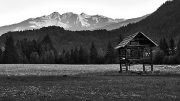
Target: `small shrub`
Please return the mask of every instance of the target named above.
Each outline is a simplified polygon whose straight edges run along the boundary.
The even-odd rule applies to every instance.
[[[154,64],[162,64],[163,62],[164,56],[164,52],[162,51],[158,51],[155,55],[153,61]]]

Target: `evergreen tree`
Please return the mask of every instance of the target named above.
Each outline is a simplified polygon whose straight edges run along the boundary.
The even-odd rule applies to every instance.
[[[90,50],[90,63],[95,64],[97,61],[97,57],[98,55],[97,50],[95,46],[94,42],[92,42]]]
[[[24,55],[20,49],[16,48],[18,59],[18,63],[21,63],[22,64],[24,60],[24,56],[23,58]]]
[[[179,37],[177,45],[177,54],[179,58],[180,56],[180,37]]]
[[[68,64],[70,63],[70,54],[71,53],[67,52],[65,54],[65,63]]]
[[[71,49],[70,58],[70,62],[69,63],[73,64],[74,62],[74,51],[75,50]]]
[[[78,51],[79,57],[79,63],[82,64],[84,63],[84,51],[82,47],[82,45],[79,49],[79,53]]]
[[[64,62],[64,56],[63,58],[62,54],[59,53],[57,57],[56,62],[58,64],[63,64]]]
[[[87,64],[88,62],[88,55],[86,51],[84,50],[82,46],[79,48],[79,53],[78,51],[79,57],[79,63],[82,64]]]
[[[17,51],[17,49],[14,44],[14,40],[12,36],[11,35],[7,37],[5,43],[5,49],[3,59],[3,63],[8,64],[14,64],[19,63],[19,59]]]
[[[0,48],[0,63],[2,63],[3,53],[1,49],[1,46]]]
[[[64,56],[66,52],[63,48],[62,56],[63,55]]]
[[[24,56],[23,59],[23,64],[28,64],[29,62],[26,56]],[[40,61],[40,60],[39,59],[39,61]]]
[[[50,62],[48,63],[53,64],[55,63],[55,56],[53,50],[52,50],[48,52],[48,58]]]
[[[120,56],[119,58],[120,53],[120,49],[119,48],[116,52],[115,50],[115,56],[117,57],[114,57],[119,59],[118,63],[120,60]],[[118,44],[120,44],[123,40],[121,33],[119,36],[119,40],[117,41],[119,41]]]
[[[90,56],[87,50],[84,49],[84,63],[87,64],[88,64],[90,60],[89,57]]]
[[[160,50],[159,52],[158,50],[154,56],[153,61],[154,64],[162,64],[165,56],[164,57],[164,52]]]
[[[163,50],[164,49],[163,40],[161,37],[159,44],[160,51],[161,50]]]
[[[100,64],[104,64],[105,63],[105,59],[104,52],[102,48],[99,48],[98,51],[97,63]]]
[[[169,54],[169,48],[165,38],[161,39],[159,45],[161,51],[162,49],[165,54],[166,55],[168,56]]]
[[[122,41],[123,41],[123,39],[120,33],[119,37],[118,44]]]
[[[40,59],[41,63],[45,64],[49,64],[48,55],[47,51],[46,53],[45,51],[44,53],[41,57]]]
[[[48,34],[43,38],[42,42],[50,45],[51,47],[53,45],[49,34]]]
[[[77,64],[79,59],[79,55],[77,47],[75,47],[74,53],[74,57],[73,58],[75,59],[73,59],[76,64]]]
[[[175,43],[172,37],[170,38],[169,47],[171,51],[171,53],[170,51],[171,55],[174,55],[175,53]]]
[[[36,64],[40,63],[40,59],[38,53],[36,52],[32,52],[30,56],[30,60],[29,60],[31,64]]]
[[[106,53],[105,57],[106,63],[113,64],[111,63],[115,63],[115,57],[114,48],[112,47],[111,42],[109,42]]]
[[[166,55],[169,56],[169,47],[167,43],[165,37],[163,40],[164,47],[163,50]]]
[[[56,60],[56,57],[58,54],[57,50],[55,49],[52,42],[49,34],[47,34],[43,39],[41,43],[41,51],[42,49],[41,53],[44,54],[42,53],[47,52],[53,50],[53,54],[54,54]]]

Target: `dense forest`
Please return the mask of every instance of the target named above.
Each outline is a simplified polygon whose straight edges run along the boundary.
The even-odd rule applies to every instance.
[[[88,49],[83,48],[82,46],[73,48],[70,51],[62,49],[64,50],[62,52],[58,52],[54,47],[49,34],[47,34],[41,39],[36,39],[30,40],[26,38],[25,39],[17,40],[15,43],[13,36],[10,35],[6,37],[5,46],[4,48],[0,49],[0,63],[5,64],[114,64],[119,62],[118,59],[118,50],[115,50],[110,41],[109,41],[105,51],[105,54],[103,49],[99,50],[100,51],[97,50],[95,42],[91,42],[90,48]],[[180,62],[180,40],[179,38],[178,45],[179,46],[175,46],[175,42],[173,38],[171,37],[170,39],[162,38],[161,39],[159,43],[159,48],[158,46],[156,50],[154,50],[153,59],[153,63],[156,64],[179,64]],[[118,41],[122,41],[122,37],[120,36]]]
[[[180,64],[180,40],[179,38],[177,46],[175,46],[175,42],[173,38],[172,37],[168,39],[164,37],[165,38],[161,38],[159,44],[159,48],[158,46],[155,52],[154,51],[153,62],[155,64]]]
[[[26,38],[30,40],[34,40],[43,39],[44,36],[48,34],[51,38],[52,42],[54,46],[58,51],[62,51],[63,49],[67,50],[71,50],[71,48],[79,47],[81,46],[85,48],[85,49],[89,49],[92,42],[95,42],[98,52],[101,48],[104,50],[105,50],[109,41],[111,41],[112,45],[115,46],[118,44],[118,39],[119,33],[111,33],[111,31],[104,30],[86,31],[72,31],[64,30],[63,28],[54,26],[49,26],[51,27],[46,27],[39,29],[22,31],[10,32],[3,34],[0,38],[0,42],[1,46],[3,46],[6,38],[7,36],[12,35],[14,38],[15,42],[22,39]]]
[[[84,49],[82,46],[73,48],[69,51],[63,50],[62,52],[58,52],[54,47],[53,45],[50,37],[48,33],[47,35],[42,38],[44,39],[40,39],[36,40],[37,39],[31,40],[25,39],[14,41],[14,38],[10,35],[6,38],[4,50],[0,49],[0,63],[7,64],[56,64],[54,63],[59,64],[104,64],[104,63],[108,64],[117,63],[117,56],[115,51],[111,44],[111,42],[108,43],[108,46],[105,54],[103,51],[99,52],[97,50],[94,42],[92,42],[92,43],[89,50]]]

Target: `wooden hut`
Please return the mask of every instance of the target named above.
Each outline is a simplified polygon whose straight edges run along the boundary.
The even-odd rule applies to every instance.
[[[142,32],[138,32],[136,33],[126,37],[122,42],[119,42],[121,43],[114,48],[119,50],[119,56],[120,68],[120,72],[126,71],[127,73],[128,71],[128,66],[130,66],[130,64],[134,63],[143,64],[143,70],[145,73],[145,64],[150,64],[151,66],[151,71],[153,71],[153,64],[152,59],[153,57],[152,52],[154,47],[158,46],[158,45],[143,33]],[[125,67],[125,68],[122,67],[123,63]]]

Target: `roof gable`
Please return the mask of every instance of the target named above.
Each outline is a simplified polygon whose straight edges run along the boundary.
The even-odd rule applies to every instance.
[[[141,37],[140,36],[145,38],[147,40],[146,43],[148,40],[148,44],[152,46],[152,47],[157,46],[159,46],[148,37],[143,33],[142,32],[138,32],[136,33],[126,37],[123,41],[119,42],[121,43],[114,48],[117,49],[122,48],[127,46],[130,42],[131,41],[135,38],[137,37]]]

